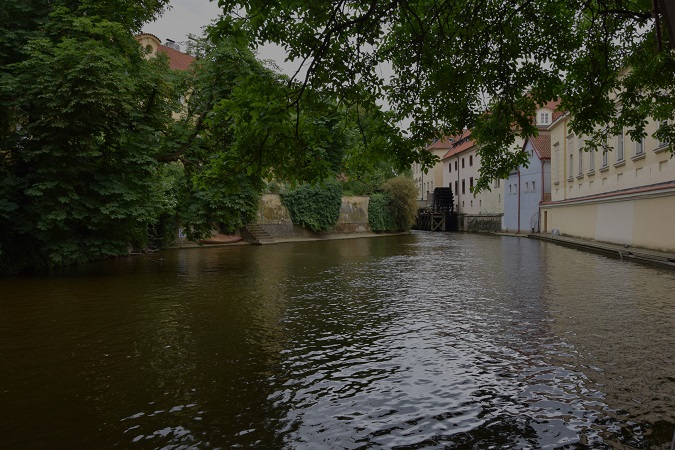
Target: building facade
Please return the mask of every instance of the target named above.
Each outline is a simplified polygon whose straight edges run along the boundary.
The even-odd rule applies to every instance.
[[[504,181],[504,213],[503,228],[505,232],[521,233],[540,232],[540,204],[545,201],[549,201],[551,196],[550,151],[551,146],[549,134],[526,139],[523,150],[527,155],[529,163],[520,166],[510,174],[509,178]]]
[[[569,128],[570,115],[565,115],[557,120],[550,126],[551,138],[551,168],[552,186],[551,201],[542,204],[542,232],[624,245],[671,252],[675,251],[675,235],[672,231],[672,224],[675,220],[675,164],[671,158],[669,143],[656,140],[652,135],[659,128],[659,123],[653,121],[647,125],[645,139],[637,141],[624,132],[608,140],[606,152],[588,152],[583,149],[584,136],[577,136]]]
[[[453,142],[451,138],[443,137],[444,138],[434,140],[424,149],[438,157],[439,161],[425,173],[420,163],[414,163],[412,167],[413,178],[418,190],[418,200],[425,204],[431,204],[434,188],[444,186],[443,164],[441,158],[452,148]]]
[[[477,153],[477,146],[475,141],[471,137],[471,132],[467,130],[460,135],[453,138],[453,145],[443,156],[441,160],[443,168],[443,186],[452,188],[455,204],[455,211],[459,214],[479,214],[481,209],[482,201],[480,197],[474,196],[474,187],[479,175],[480,162]]]

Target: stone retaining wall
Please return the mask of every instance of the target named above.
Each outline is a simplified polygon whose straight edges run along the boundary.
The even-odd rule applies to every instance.
[[[314,236],[318,234],[304,228],[293,225],[290,214],[282,202],[279,194],[264,194],[261,200],[260,208],[257,217],[256,224],[262,227],[271,236],[276,238],[285,237],[308,237]],[[330,233],[359,233],[371,231],[368,222],[368,210],[369,196],[352,196],[350,197],[343,197],[338,222],[335,227]]]
[[[460,217],[459,223],[461,231],[478,232],[487,232],[491,233],[500,232],[502,229],[502,214],[483,214],[473,215],[465,214]]]

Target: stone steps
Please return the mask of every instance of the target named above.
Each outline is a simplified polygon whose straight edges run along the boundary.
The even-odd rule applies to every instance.
[[[248,224],[245,229],[251,240],[254,244],[260,245],[275,244],[276,242],[274,238],[261,226],[257,224]]]

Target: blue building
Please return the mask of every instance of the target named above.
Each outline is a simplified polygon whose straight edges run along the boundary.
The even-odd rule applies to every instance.
[[[510,174],[504,185],[504,212],[503,227],[505,232],[520,233],[540,232],[540,203],[544,201],[550,201],[551,195],[551,146],[550,135],[542,135],[525,140],[522,150],[528,154],[528,164],[520,166]]]

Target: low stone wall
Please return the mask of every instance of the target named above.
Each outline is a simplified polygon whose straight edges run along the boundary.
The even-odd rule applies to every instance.
[[[279,194],[264,194],[262,198],[256,224],[261,227],[271,236],[275,238],[288,237],[312,237],[318,234],[304,228],[293,225],[290,214],[282,202]],[[352,197],[343,197],[338,222],[335,227],[330,233],[358,233],[371,231],[368,222],[368,208],[369,196],[354,196]]]
[[[464,214],[459,221],[461,231],[478,232],[486,232],[491,233],[500,232],[502,229],[502,214],[486,214],[472,215]]]
[[[365,196],[352,196],[350,197],[343,197],[338,222],[333,232],[342,233],[352,233],[371,232],[368,222],[368,211],[369,197]]]

